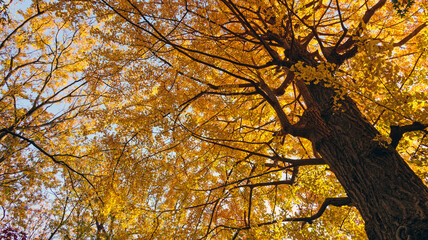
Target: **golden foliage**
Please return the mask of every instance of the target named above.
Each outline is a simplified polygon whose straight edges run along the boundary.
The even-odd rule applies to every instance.
[[[414,3],[404,17],[399,17],[392,3],[383,1],[327,1],[323,0],[279,1],[197,1],[193,0],[143,1],[115,0],[85,1],[32,1],[16,2],[15,10],[9,6],[11,21],[1,26],[0,64],[2,69],[0,109],[1,126],[0,205],[6,210],[2,223],[11,222],[42,238],[56,235],[62,238],[133,239],[248,239],[365,239],[364,223],[353,207],[331,207],[311,225],[290,220],[294,217],[308,217],[316,213],[326,198],[347,196],[337,180],[304,137],[280,134],[298,123],[307,108],[314,104],[296,82],[302,80],[307,84],[322,84],[335,90],[334,106],[339,109],[345,96],[351,96],[367,119],[381,134],[377,140],[387,143],[391,125],[405,125],[417,122],[426,123],[428,91],[427,64],[427,3],[421,0]],[[400,153],[423,180],[427,181],[427,131],[406,133],[398,146]],[[381,7],[368,17],[369,10],[381,3]]]

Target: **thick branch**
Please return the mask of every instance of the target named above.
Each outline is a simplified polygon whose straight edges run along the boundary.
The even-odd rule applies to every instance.
[[[274,158],[275,162],[273,163],[266,163],[265,166],[268,167],[279,167],[277,161],[280,161],[284,163],[292,164],[293,167],[301,166],[316,165],[322,165],[326,164],[325,160],[321,158],[316,158],[310,159],[312,158],[306,159],[293,159],[285,158],[277,157],[279,158]]]
[[[287,133],[291,133],[293,136],[293,128],[279,102],[273,90],[260,78],[260,93],[272,107],[274,109],[279,120],[283,130]]]
[[[248,214],[247,225],[250,226],[251,226],[251,217],[252,201],[253,191],[253,187],[250,188],[249,199],[248,210]]]
[[[211,88],[215,90],[226,89],[236,89],[243,88],[254,87],[254,84],[250,83],[232,84],[217,85],[209,84],[210,83],[206,84]]]
[[[298,218],[300,217],[292,218],[287,218],[281,221],[299,221],[306,222],[311,224],[314,220],[320,218],[325,211],[328,206],[331,205],[338,207],[345,206],[352,206],[352,202],[350,198],[348,197],[341,197],[337,198],[326,198],[325,200],[319,209],[317,213],[309,217],[304,217]]]
[[[353,206],[353,204],[350,198],[348,197],[339,197],[337,198],[326,198],[316,214],[313,215],[309,217],[300,217],[286,218],[282,220],[275,220],[273,221],[256,224],[252,226],[240,227],[234,227],[222,225],[219,225],[211,231],[211,232],[216,229],[221,227],[231,229],[242,230],[246,230],[251,228],[252,227],[257,227],[270,225],[282,222],[286,222],[295,221],[310,223],[310,224],[316,219],[320,218],[325,211],[328,206],[330,205],[338,207],[345,206]]]
[[[286,185],[284,184],[291,185],[295,182],[299,169],[298,171],[298,167],[294,167],[293,170],[291,178],[287,180],[283,180],[271,182],[265,182],[250,184],[240,185],[233,188],[249,187],[251,189],[255,188],[253,187],[271,186]]]
[[[386,4],[386,0],[380,0],[371,8],[367,10],[362,19],[363,24],[367,24],[370,20],[374,13]],[[337,51],[340,52],[347,50],[353,47],[353,46],[356,42],[355,38],[351,37],[345,43],[341,45],[337,48]],[[357,27],[357,29],[356,36],[360,36],[362,33],[363,29],[363,25],[361,22]],[[353,52],[357,50],[353,50],[354,48],[353,49],[349,50]]]
[[[307,107],[299,122],[293,125],[294,129],[294,136],[299,136],[313,140],[316,139],[320,139],[326,137],[330,135],[330,131],[328,127],[322,118],[321,113],[316,102],[315,102],[306,85],[301,79],[296,79],[295,83],[299,91],[302,95],[304,99],[305,103]]]
[[[391,126],[390,129],[391,127],[390,135],[389,135],[392,140],[391,142],[391,146],[395,148],[397,147],[399,142],[405,133],[415,131],[421,131],[428,127],[428,124],[422,124],[418,122],[414,122],[414,123],[410,125],[400,126]]]
[[[285,92],[285,90],[290,84],[293,80],[295,75],[294,76],[294,72],[290,71],[289,71],[287,75],[285,80],[283,81],[279,87],[274,90],[275,95],[280,96],[284,94]]]
[[[398,47],[404,45],[406,43],[415,36],[424,28],[425,28],[427,24],[425,23],[424,23],[418,27],[412,32],[407,36],[400,41],[396,43],[393,44],[394,47]]]
[[[250,188],[266,186],[271,186],[286,185],[290,185],[294,183],[294,178],[287,180],[283,180],[271,182],[264,182],[252,184],[239,185],[234,188],[250,187],[248,188]]]

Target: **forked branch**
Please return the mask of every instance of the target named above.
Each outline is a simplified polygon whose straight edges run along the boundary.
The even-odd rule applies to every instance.
[[[303,222],[311,224],[316,219],[320,218],[327,208],[330,205],[338,207],[345,206],[353,206],[351,199],[348,197],[340,197],[336,198],[326,198],[319,209],[317,213],[309,217],[300,217],[286,218],[282,220],[277,220],[251,225],[253,226],[238,227],[234,227],[222,225],[219,225],[212,229],[209,233],[210,233],[217,229],[221,228],[225,228],[232,229],[240,231],[243,230],[247,230],[253,227],[258,227],[270,225],[283,222]]]
[[[421,131],[426,130],[424,129],[428,127],[428,124],[422,124],[418,122],[414,122],[413,124],[402,126],[391,126],[390,129],[391,127],[390,135],[389,135],[392,140],[391,142],[391,146],[395,148],[398,146],[399,142],[405,133],[415,131]]]
[[[79,172],[73,168],[68,164],[65,162],[61,160],[59,160],[53,155],[44,150],[41,146],[32,140],[25,137],[19,134],[12,131],[6,130],[8,134],[21,139],[28,143],[34,147],[38,150],[44,155],[53,161],[54,163],[59,164],[63,166],[67,169],[76,174],[80,176],[94,189],[95,189],[95,187],[92,183],[85,175],[85,174]]]

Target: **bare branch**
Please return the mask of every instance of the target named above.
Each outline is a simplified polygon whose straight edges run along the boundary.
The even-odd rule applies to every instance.
[[[415,36],[424,28],[425,28],[427,24],[425,23],[424,23],[418,27],[414,30],[407,36],[400,41],[396,43],[393,44],[394,47],[398,47],[403,45],[405,44]]]
[[[336,206],[336,207],[347,206],[353,206],[353,204],[350,198],[348,197],[340,197],[336,198],[326,198],[319,209],[317,213],[309,217],[297,217],[287,218],[280,220],[273,220],[273,221],[256,224],[252,226],[240,227],[236,227],[221,225],[216,226],[215,228],[211,230],[211,232],[219,228],[223,228],[239,230],[245,230],[249,229],[253,227],[258,227],[270,225],[283,222],[300,222],[313,223],[313,221],[321,217],[329,205]]]
[[[294,74],[292,71],[289,71],[287,75],[285,80],[283,81],[279,87],[274,90],[275,95],[280,96],[284,94],[285,92],[285,90],[290,84],[293,80],[295,75]]]
[[[352,57],[358,52],[358,47],[353,45],[357,42],[354,37],[350,37],[346,42],[339,46],[335,47],[334,48],[335,51],[330,51],[332,52],[328,54],[332,54],[336,56],[331,56],[333,57],[340,58],[337,63],[343,63],[343,61]],[[374,6],[367,10],[362,19],[362,23],[361,23],[357,26],[357,30],[355,36],[359,36],[361,35],[364,28],[363,29],[363,24],[367,24],[375,13],[375,12],[381,8],[386,4],[386,0],[379,0]],[[338,52],[342,52],[346,51],[347,49],[348,51],[341,55],[338,54]]]
[[[328,206],[330,205],[338,207],[345,206],[352,206],[352,202],[350,198],[348,197],[340,197],[336,198],[326,198],[316,214],[313,215],[309,217],[303,217],[287,218],[282,220],[283,222],[288,221],[297,221],[306,222],[310,224],[316,219],[320,218],[325,211]]]
[[[255,37],[257,37],[269,54],[275,62],[279,62],[281,60],[279,54],[268,45],[264,39],[260,37],[260,36],[256,31],[251,25],[239,9],[238,9],[236,5],[230,1],[222,0],[222,1],[235,15],[244,27],[249,29],[249,31],[253,33]]]
[[[135,27],[147,33],[152,36],[159,41],[169,45],[175,49],[189,58],[193,60],[212,67],[218,69],[217,66],[201,60],[194,57],[189,54],[189,52],[203,55],[209,57],[225,61],[236,65],[248,67],[257,69],[266,67],[266,65],[261,66],[257,66],[246,64],[241,62],[233,61],[233,60],[216,55],[214,55],[194,49],[187,48],[180,45],[174,43],[166,37],[168,36],[163,34],[154,26],[141,11],[139,8],[134,5],[131,1],[127,0],[127,1],[138,13],[148,25],[152,28],[153,32],[147,29],[142,27],[126,16],[119,12],[119,10],[115,8],[110,4],[103,0],[102,2],[122,18],[129,23]],[[237,77],[242,78],[243,77]]]
[[[287,180],[283,180],[271,182],[264,182],[252,184],[239,185],[233,188],[249,187],[251,189],[255,188],[256,187],[270,186],[287,185],[292,185],[295,181],[298,174],[298,167],[293,167],[293,170],[291,178]]]
[[[277,157],[279,158],[274,158],[275,162],[276,163],[266,163],[265,166],[268,167],[279,167],[277,162],[275,161],[280,161],[284,163],[292,164],[292,166],[299,166],[318,165],[325,165],[326,163],[324,159],[320,158],[299,159],[293,159],[285,158]]]
[[[279,120],[282,128],[284,132],[289,133],[293,135],[293,128],[286,114],[282,108],[274,92],[263,80],[259,75],[260,84],[260,88],[256,88],[263,97],[272,107],[274,109]]]
[[[24,21],[17,27],[2,41],[0,45],[0,49],[2,49],[7,41],[21,28],[25,25],[30,21],[35,18],[41,15],[47,11],[39,11],[34,15],[29,17],[29,18]]]
[[[254,188],[252,187],[250,187],[249,199],[248,210],[248,215],[247,226],[251,226],[251,215],[252,201],[252,197]]]
[[[405,133],[415,131],[422,131],[426,128],[428,127],[428,124],[422,124],[418,122],[414,122],[413,124],[402,126],[392,126],[390,127],[391,129],[389,137],[392,139],[391,146],[395,148],[398,146],[399,142]]]
[[[5,131],[10,134],[23,140],[27,142],[33,146],[46,156],[56,163],[62,165],[71,171],[75,173],[85,179],[90,185],[94,190],[95,188],[95,187],[89,179],[83,174],[77,171],[69,165],[63,161],[59,160],[54,157],[54,155],[50,154],[47,152],[35,142],[21,135],[14,132],[10,131],[6,129]]]

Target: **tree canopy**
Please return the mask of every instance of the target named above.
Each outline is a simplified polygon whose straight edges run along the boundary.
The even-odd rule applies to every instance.
[[[416,237],[428,232],[428,131],[428,52],[428,3],[423,0],[405,1],[391,0],[205,0],[95,0],[77,1],[13,0],[0,2],[0,88],[0,217],[2,225],[18,227],[31,239],[382,239]]]

